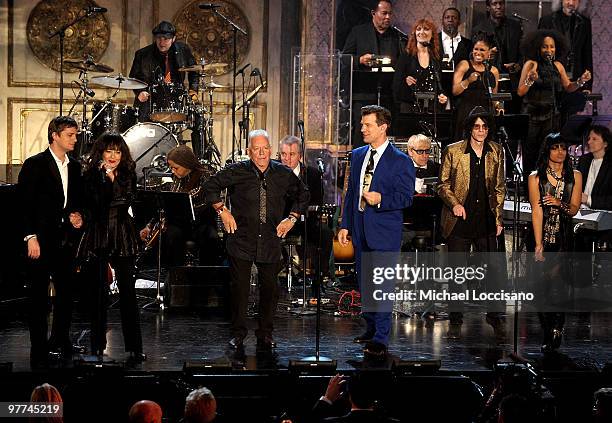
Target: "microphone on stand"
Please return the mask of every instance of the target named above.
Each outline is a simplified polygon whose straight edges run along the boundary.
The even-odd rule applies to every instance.
[[[322,175],[325,171],[325,166],[321,157],[318,157],[316,160],[318,170]]]
[[[209,3],[205,4],[200,4],[198,7],[201,9],[213,10],[221,7],[221,5]]]
[[[530,21],[529,19],[522,16],[515,12],[515,13],[512,14],[513,17],[519,19],[521,21],[529,22]]]
[[[246,68],[250,66],[252,64],[248,63],[245,65],[234,74],[237,76],[244,72]]]
[[[103,13],[107,12],[108,9],[103,7],[92,6],[88,6],[90,7],[85,8],[85,10],[87,14],[98,13]]]
[[[392,28],[399,34],[400,38],[407,39],[409,38],[407,34],[397,27],[398,26],[393,25]]]
[[[95,96],[95,92],[91,89],[84,86],[77,81],[74,81],[76,84],[84,93],[86,95],[89,97],[93,97]]]
[[[499,133],[502,139],[506,141],[510,140],[507,132],[504,126],[501,126],[499,129]]]
[[[259,68],[255,67],[251,72],[250,76],[257,76],[259,77],[260,85],[263,85],[263,78],[261,72]]]

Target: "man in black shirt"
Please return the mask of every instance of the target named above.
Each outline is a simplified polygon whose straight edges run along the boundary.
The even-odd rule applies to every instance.
[[[566,58],[560,58],[567,72],[570,79],[578,78],[586,70],[593,71],[592,52],[592,29],[590,19],[579,13],[577,10],[580,4],[580,0],[563,0],[562,8],[554,13],[542,17],[539,22],[538,29],[553,29],[561,33],[567,38],[570,48],[570,52]],[[587,89],[593,85],[590,81],[586,87]]]
[[[246,321],[251,270],[253,263],[257,266],[260,291],[259,326],[256,332],[258,350],[268,350],[274,346],[272,338],[273,320],[277,302],[277,277],[281,264],[281,246],[280,239],[285,237],[308,206],[309,195],[307,189],[290,169],[280,163],[271,161],[271,147],[268,134],[263,130],[254,130],[249,133],[249,151],[250,160],[233,164],[220,171],[206,182],[204,186],[208,201],[220,216],[228,236],[227,241],[227,249],[230,265],[230,282],[232,301],[231,323],[233,337],[230,341],[230,347],[241,349],[248,332]],[[224,188],[228,190],[232,211],[225,207],[219,195]],[[290,210],[289,215],[284,215],[284,210]]]
[[[180,68],[194,65],[196,61],[188,45],[176,40],[176,29],[172,23],[163,20],[152,31],[155,39],[153,43],[139,50],[135,54],[129,76],[141,80],[149,85],[148,89],[134,91],[136,97],[134,105],[139,111],[139,121],[149,121],[151,110],[150,100],[153,94],[153,102],[167,103],[169,99],[156,97],[172,94],[169,89],[165,89],[164,85],[173,84],[183,85],[185,73],[177,71]],[[188,75],[190,95],[195,96],[198,88],[198,74],[189,71]],[[153,93],[153,88],[158,91]]]

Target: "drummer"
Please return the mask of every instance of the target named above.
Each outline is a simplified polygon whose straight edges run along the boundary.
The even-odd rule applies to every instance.
[[[178,72],[179,68],[195,65],[196,61],[188,45],[180,41],[176,41],[176,27],[168,21],[161,21],[153,30],[154,39],[153,43],[139,50],[135,54],[129,76],[140,80],[151,86],[161,84],[178,84],[183,86],[186,72]],[[139,121],[149,121],[150,113],[150,99],[151,93],[148,89],[134,90],[136,98],[134,104],[139,111]],[[198,80],[198,73],[188,72],[189,88],[189,95],[197,98]]]

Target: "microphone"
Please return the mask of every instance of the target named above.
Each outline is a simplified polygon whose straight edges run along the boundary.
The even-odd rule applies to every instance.
[[[499,133],[504,140],[507,141],[509,140],[509,137],[506,130],[504,126],[501,126],[499,129]]]
[[[325,171],[325,166],[321,157],[318,157],[316,160],[317,166],[320,173],[323,174]]]
[[[251,71],[250,76],[261,76],[261,74],[259,68],[256,67]]]
[[[84,86],[77,81],[74,81],[76,84],[84,93],[86,95],[89,97],[93,97],[95,96],[95,92],[91,89]]]
[[[420,44],[424,47],[429,48],[427,47],[431,47],[431,43],[427,41],[422,41],[424,42],[419,42],[419,44]]]
[[[200,4],[199,7],[200,9],[213,10],[221,7],[221,5],[209,3],[205,4]]]
[[[515,12],[515,13],[512,14],[513,17],[520,20],[521,21],[527,22],[531,21],[529,19],[522,16]]]
[[[96,13],[103,13],[107,12],[108,9],[103,7],[91,6],[90,6],[85,9],[87,14]]]
[[[235,73],[235,76],[237,76],[244,72],[246,68],[250,66],[252,64],[248,63],[245,65]]]
[[[399,34],[401,38],[407,39],[409,38],[407,34],[397,27],[398,26],[393,25],[392,28]]]
[[[300,136],[302,139],[303,141],[304,137],[304,121],[302,120],[298,120],[297,124],[299,132],[300,132]]]
[[[544,55],[544,59],[550,63],[551,64],[553,64],[553,59],[551,54],[549,53],[545,53]]]

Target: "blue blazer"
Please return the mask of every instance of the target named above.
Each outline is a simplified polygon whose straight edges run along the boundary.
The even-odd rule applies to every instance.
[[[364,212],[359,211],[360,175],[363,163],[368,155],[369,146],[363,146],[352,151],[349,182],[345,199],[341,228],[348,229],[350,234],[355,240],[355,246],[360,246],[364,240],[370,249],[381,251],[400,251],[402,239],[403,209],[411,206],[415,185],[415,168],[412,160],[393,145],[389,144],[379,161],[376,167],[370,187],[370,191],[375,191],[380,193],[382,197],[380,207],[366,205]],[[363,221],[363,231],[366,240],[359,239],[361,231],[357,230],[355,225]],[[357,219],[358,214],[362,214],[362,218]]]

